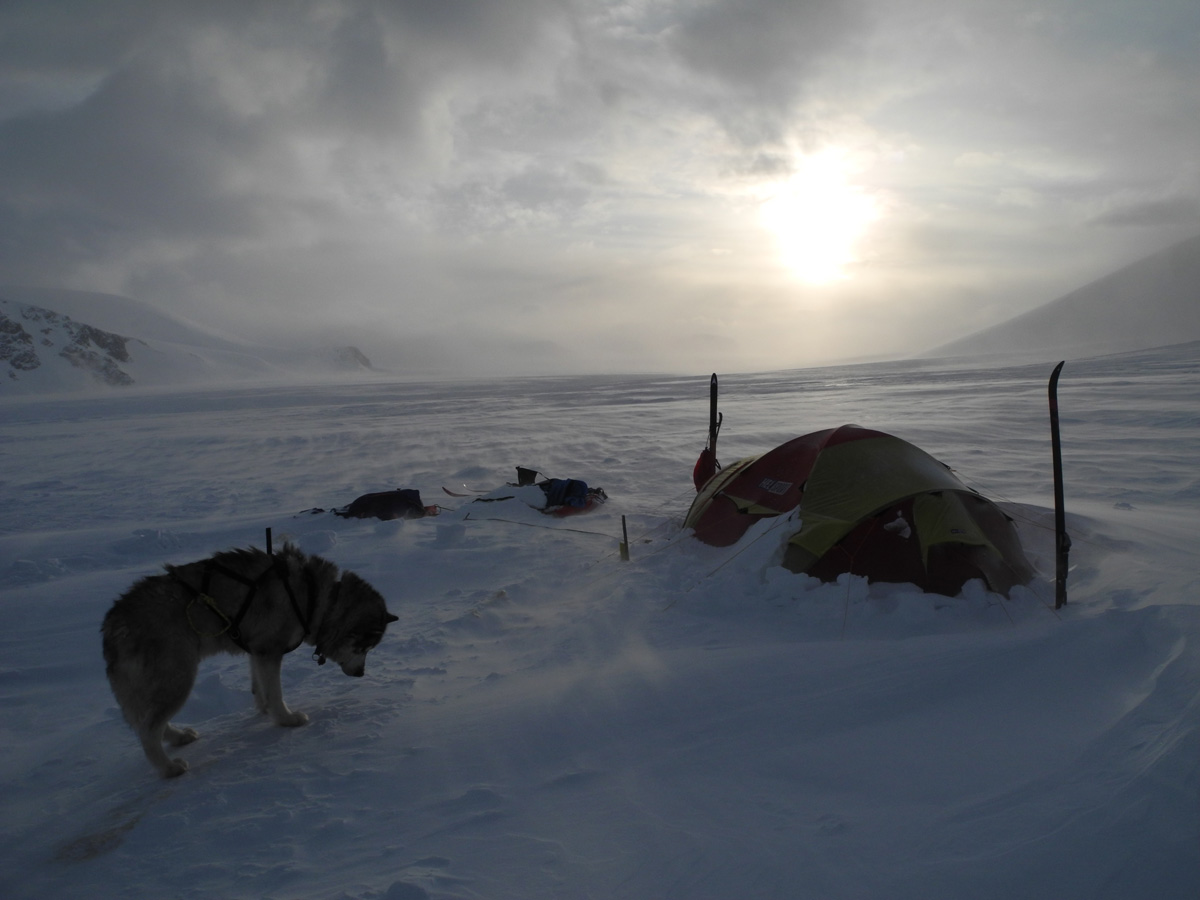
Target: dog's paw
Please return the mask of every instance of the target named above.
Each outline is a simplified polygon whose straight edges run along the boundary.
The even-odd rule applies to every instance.
[[[186,761],[182,759],[177,758],[170,761],[161,771],[164,778],[170,778],[177,777],[188,771],[188,765]]]
[[[277,716],[274,720],[277,725],[287,727],[297,727],[305,725],[309,720],[308,715],[302,712],[288,711],[286,715]]]
[[[172,746],[183,746],[191,743],[199,738],[199,734],[195,729],[189,728],[180,728],[170,725],[164,734],[164,739],[166,743]]]

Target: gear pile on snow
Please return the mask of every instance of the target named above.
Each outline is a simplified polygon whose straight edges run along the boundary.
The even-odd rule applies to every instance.
[[[518,481],[474,498],[472,502],[495,502],[515,499],[546,514],[560,517],[589,512],[607,500],[607,495],[602,488],[590,487],[585,481],[578,479],[545,478],[538,481],[539,471],[525,467],[517,466]],[[448,494],[456,495],[444,487]]]
[[[348,518],[375,518],[386,521],[398,519],[411,519],[438,514],[437,506],[425,506],[422,501],[418,489],[402,489],[365,494],[357,498],[347,506],[332,510],[335,515]]]

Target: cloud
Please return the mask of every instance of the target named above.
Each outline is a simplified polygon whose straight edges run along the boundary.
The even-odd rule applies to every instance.
[[[734,91],[743,102],[785,112],[805,90],[806,84],[826,58],[845,52],[864,22],[861,8],[852,0],[715,0],[685,8],[670,38],[670,46],[697,72],[709,74]]]
[[[1200,196],[1194,193],[1188,196],[1174,196],[1120,203],[1098,215],[1093,221],[1096,225],[1121,227],[1170,226],[1181,225],[1200,232]]]
[[[180,0],[61,1],[0,6],[0,269],[9,281],[130,293],[216,326],[279,335],[348,321],[384,343],[387,330],[447,348],[474,332],[471,359],[515,366],[537,346],[554,365],[653,368],[726,352],[731,364],[770,367],[845,353],[902,352],[915,329],[986,326],[978,318],[1040,303],[1194,230],[1200,183],[1200,62],[1184,46],[1200,15],[1184,0],[1153,0],[1137,13],[1052,0],[1032,6],[934,0],[562,0],[316,0],[191,3]],[[764,199],[828,150],[855,161],[846,195],[867,199],[882,212],[857,246],[848,284],[818,290],[792,279],[760,214]],[[796,309],[808,315],[801,338],[785,337]],[[563,333],[605,335],[579,349]]]

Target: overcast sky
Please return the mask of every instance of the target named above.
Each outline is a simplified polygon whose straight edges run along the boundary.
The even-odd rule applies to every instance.
[[[0,0],[0,283],[126,293],[225,332],[280,342],[317,328],[391,367],[464,373],[755,371],[924,350],[1039,305],[1142,256],[1200,232],[1200,4],[1195,0],[990,0],[274,0]]]

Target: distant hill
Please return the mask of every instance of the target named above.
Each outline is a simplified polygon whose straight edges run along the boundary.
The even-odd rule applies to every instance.
[[[1003,323],[940,346],[921,355],[928,357],[1036,353],[1063,358],[1131,351],[1200,340],[1200,235],[1132,264],[1049,303]]]
[[[95,327],[118,334],[137,337],[142,340],[153,340],[192,345],[214,345],[232,348],[237,345],[226,338],[164,311],[147,302],[124,296],[99,292],[46,288],[2,286],[0,290],[0,298],[53,311],[77,322],[85,322]]]
[[[235,342],[163,313],[140,301],[109,294],[38,289],[1,289],[0,294],[0,396],[18,394],[133,386],[151,387],[260,379],[283,380],[373,372],[370,361],[357,348],[332,346],[312,349],[274,348]]]

